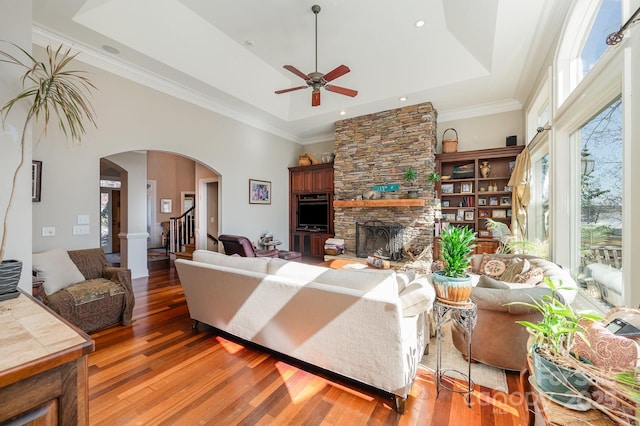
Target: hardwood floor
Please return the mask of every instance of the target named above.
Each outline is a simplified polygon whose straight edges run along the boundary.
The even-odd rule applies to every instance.
[[[93,334],[97,350],[89,357],[90,425],[192,425],[201,424],[234,425],[517,425],[526,424],[518,391],[518,375],[507,375],[510,395],[477,386],[469,409],[461,395],[442,391],[437,399],[432,373],[421,369],[407,402],[405,415],[399,415],[393,410],[391,398],[356,386],[349,385],[314,374],[274,355],[220,336],[211,327],[200,325],[199,332],[192,330],[185,299],[175,269],[159,269],[155,267],[148,278],[134,280],[136,303],[133,327],[115,326]]]

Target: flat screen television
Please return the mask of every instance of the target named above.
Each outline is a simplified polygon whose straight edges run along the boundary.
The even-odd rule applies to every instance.
[[[322,228],[327,229],[329,217],[328,210],[328,201],[306,201],[304,202],[299,202],[298,207],[298,228]]]

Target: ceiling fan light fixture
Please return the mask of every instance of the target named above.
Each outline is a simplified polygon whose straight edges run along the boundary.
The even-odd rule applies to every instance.
[[[285,89],[275,91],[276,95],[310,87],[313,89],[312,96],[312,107],[320,106],[320,89],[324,88],[325,90],[347,96],[354,97],[359,93],[355,90],[328,84],[332,80],[336,79],[351,71],[346,65],[340,65],[331,71],[325,74],[318,72],[317,62],[318,51],[317,20],[317,16],[321,9],[319,5],[314,5],[311,9],[315,16],[315,71],[310,73],[306,74],[291,65],[285,65],[282,67],[306,81],[307,86],[301,86]]]

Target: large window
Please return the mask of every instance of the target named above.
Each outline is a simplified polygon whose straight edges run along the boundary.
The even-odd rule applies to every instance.
[[[580,54],[582,65],[582,77],[587,74],[602,55],[607,47],[605,42],[607,35],[618,30],[621,25],[621,0],[602,0],[599,9],[587,38]]]

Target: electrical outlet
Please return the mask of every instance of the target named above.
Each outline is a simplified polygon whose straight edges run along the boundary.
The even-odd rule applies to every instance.
[[[77,224],[80,225],[88,225],[90,222],[90,216],[88,215],[77,215]]]
[[[55,236],[55,227],[42,227],[42,237],[51,237]]]

